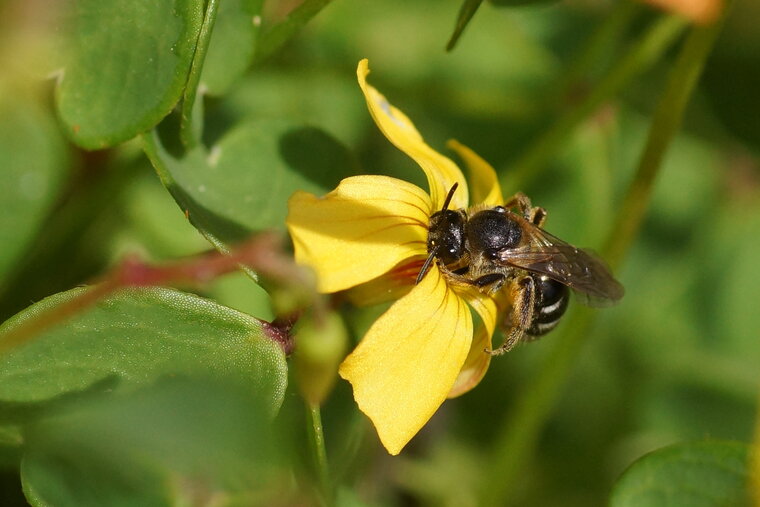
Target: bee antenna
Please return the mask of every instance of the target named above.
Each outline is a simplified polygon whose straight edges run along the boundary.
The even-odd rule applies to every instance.
[[[440,245],[435,245],[437,246],[433,247],[425,261],[415,281],[415,285],[419,284],[424,277],[428,270],[433,260],[439,249]],[[449,191],[445,200],[442,207],[441,212],[446,211],[453,197],[454,193],[458,186],[458,182],[455,182]]]
[[[441,211],[446,211],[453,197],[454,193],[458,186],[458,183],[455,182],[449,191],[442,207]]]
[[[432,261],[437,253],[439,246],[435,246],[431,251],[429,255],[425,261],[415,281],[415,285],[419,284],[424,277],[429,268]],[[451,191],[450,194],[451,196]]]

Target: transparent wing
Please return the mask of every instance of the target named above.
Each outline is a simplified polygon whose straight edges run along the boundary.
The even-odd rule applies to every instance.
[[[616,303],[624,294],[624,288],[613,276],[609,268],[601,258],[590,250],[577,248],[546,232],[523,220],[523,237],[519,247],[500,252],[498,262],[536,273],[543,274],[568,286],[580,296],[581,301],[590,306],[605,306]]]

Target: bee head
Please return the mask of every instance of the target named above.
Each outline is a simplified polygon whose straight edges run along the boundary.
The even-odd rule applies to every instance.
[[[442,210],[432,215],[430,219],[427,243],[428,252],[438,258],[444,264],[451,264],[457,262],[465,253],[465,219],[464,215],[461,211],[447,210]]]
[[[434,213],[430,218],[428,229],[427,247],[428,255],[417,277],[416,284],[421,281],[434,258],[439,258],[444,265],[458,262],[465,254],[465,226],[466,216],[463,210],[456,211],[447,209],[458,185],[456,182],[450,190],[440,211]]]

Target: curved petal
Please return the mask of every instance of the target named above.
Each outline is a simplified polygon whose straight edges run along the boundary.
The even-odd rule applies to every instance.
[[[430,198],[422,189],[404,181],[383,176],[357,176],[342,180],[337,188],[322,198],[303,192],[297,192],[288,200],[289,212],[286,222],[294,244],[296,262],[313,267],[318,276],[319,291],[334,292],[346,289],[378,277],[404,260],[417,255],[425,255],[428,222],[431,206]]]
[[[447,146],[458,154],[464,161],[468,169],[472,204],[486,204],[492,206],[504,205],[504,201],[496,173],[492,166],[469,148],[452,139],[448,141]]]
[[[448,287],[435,264],[420,283],[377,320],[357,347],[340,366],[339,374],[352,384],[356,401],[359,407],[372,421],[384,446],[393,455],[397,454],[431,417],[445,399],[455,380],[469,351],[472,337],[472,320],[467,304]]]
[[[450,189],[455,183],[459,184],[450,205],[451,209],[466,208],[469,202],[467,185],[462,173],[453,161],[437,152],[427,145],[412,123],[405,114],[390,104],[384,96],[366,82],[366,77],[369,73],[368,60],[364,59],[359,62],[357,73],[359,84],[365,96],[369,110],[377,125],[387,138],[398,148],[416,161],[426,174],[435,211],[440,210]]]
[[[416,279],[425,261],[424,255],[413,258],[407,259],[384,274],[374,279],[354,287],[347,291],[348,300],[356,306],[369,306],[399,299],[405,295],[414,287]]]
[[[474,288],[468,288],[462,292],[460,288],[460,294],[480,316],[481,321],[476,328],[470,350],[463,366],[452,388],[446,397],[451,398],[459,396],[470,390],[478,384],[485,374],[490,364],[492,355],[484,351],[491,348],[491,339],[503,305],[499,305],[493,298],[482,293]]]
[[[481,323],[476,328],[470,350],[461,371],[446,398],[454,398],[466,393],[479,384],[486,372],[490,364],[492,356],[485,351],[492,348],[491,341],[492,334],[489,333],[485,326]]]

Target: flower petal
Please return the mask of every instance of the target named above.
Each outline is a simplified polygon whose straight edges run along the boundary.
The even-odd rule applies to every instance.
[[[390,104],[384,96],[366,82],[366,77],[369,72],[367,58],[359,62],[357,73],[359,84],[365,96],[369,110],[377,125],[387,138],[398,148],[416,161],[426,174],[435,211],[440,209],[450,189],[456,183],[460,184],[451,201],[450,207],[455,209],[467,207],[469,201],[466,181],[462,173],[453,161],[437,152],[425,143],[422,137],[405,114]]]
[[[452,139],[448,141],[447,146],[456,152],[464,161],[468,169],[468,173],[472,198],[471,204],[485,204],[493,206],[503,205],[504,201],[496,173],[492,166],[469,148]]]
[[[399,299],[408,293],[415,286],[415,281],[423,266],[425,258],[421,256],[406,260],[381,276],[352,288],[347,291],[348,300],[356,306],[369,306]]]
[[[459,289],[460,294],[480,316],[481,321],[476,328],[472,344],[469,353],[453,387],[446,397],[451,398],[459,396],[470,390],[478,384],[485,374],[490,364],[491,354],[485,353],[486,349],[491,349],[491,340],[500,312],[500,308],[504,308],[505,301],[501,301],[499,305],[493,298],[482,293],[473,287],[465,290]],[[505,290],[498,294],[503,295]],[[500,300],[505,299],[501,296]]]
[[[372,421],[384,446],[393,455],[397,454],[431,417],[445,399],[458,375],[469,350],[472,337],[472,319],[467,304],[448,287],[438,268],[434,265],[420,283],[377,320],[354,351],[342,364],[339,371],[340,375],[352,384],[356,401],[359,407]]]
[[[297,192],[289,199],[289,212],[286,222],[294,244],[296,262],[313,267],[318,276],[319,290],[323,292],[337,292],[376,278],[408,258],[426,254],[427,227],[432,205],[429,196],[421,189],[405,181],[383,176],[357,176],[342,180],[337,188],[322,198],[303,192]]]
[[[461,371],[446,398],[454,398],[464,394],[479,384],[489,367],[492,355],[485,351],[491,348],[491,335],[485,326],[481,323],[476,328],[470,350]]]

